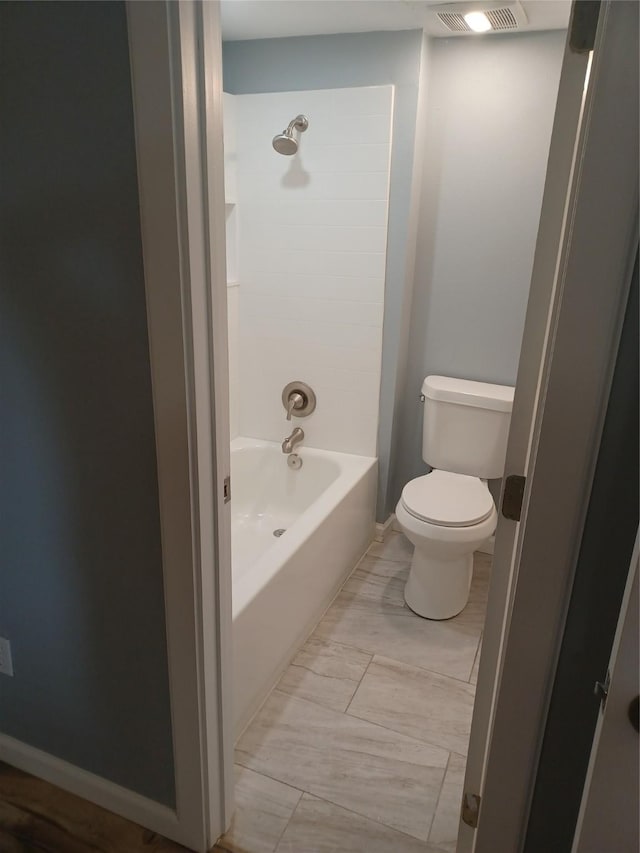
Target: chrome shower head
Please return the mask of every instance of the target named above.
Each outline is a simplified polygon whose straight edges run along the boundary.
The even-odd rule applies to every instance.
[[[272,145],[276,152],[280,154],[290,156],[296,154],[298,147],[298,141],[290,134],[284,132],[273,137]]]
[[[286,129],[281,133],[274,136],[272,143],[273,147],[277,153],[288,156],[294,155],[298,149],[298,141],[294,136],[294,131],[302,132],[306,131],[309,125],[307,117],[303,115],[299,115],[291,121]]]

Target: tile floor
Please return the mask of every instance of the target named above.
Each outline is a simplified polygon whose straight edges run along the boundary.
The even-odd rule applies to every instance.
[[[451,853],[455,851],[458,819],[491,561],[488,555],[476,554],[470,602],[461,615],[445,622],[431,622],[414,615],[404,603],[403,590],[413,549],[403,535],[394,533],[383,543],[373,544],[236,746],[236,814],[232,828],[220,843],[224,849],[238,853],[415,853]]]

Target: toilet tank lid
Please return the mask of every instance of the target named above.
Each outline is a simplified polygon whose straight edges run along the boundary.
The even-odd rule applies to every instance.
[[[513,402],[514,390],[513,386],[507,386],[441,376],[434,375],[425,377],[422,387],[422,392],[428,399],[450,402],[502,412],[511,412]]]

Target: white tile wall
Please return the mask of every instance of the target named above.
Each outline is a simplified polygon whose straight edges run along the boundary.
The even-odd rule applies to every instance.
[[[235,204],[237,197],[237,176],[236,161],[237,147],[236,124],[236,97],[224,92],[223,97],[223,118],[225,181],[225,201],[229,204]]]
[[[240,288],[236,283],[227,287],[228,338],[229,384],[230,430],[230,436],[232,440],[240,434],[239,427],[239,404],[238,393],[240,384],[239,367],[239,308]]]
[[[240,293],[237,281],[238,275],[237,195],[236,97],[225,93],[223,99],[224,150],[226,234],[227,293],[228,343],[229,383],[230,433],[231,440],[239,435],[239,410],[238,399],[239,377],[239,301]]]
[[[393,86],[235,96],[237,161],[237,213],[239,297],[239,374],[234,381],[243,391],[238,396],[239,431],[242,435],[280,441],[290,430],[281,401],[282,387],[294,378],[308,382],[316,391],[318,403],[313,416],[296,422],[306,431],[306,445],[371,456],[376,454],[381,359]],[[276,154],[270,142],[300,112],[308,116],[311,127],[300,138],[300,148],[295,158]]]

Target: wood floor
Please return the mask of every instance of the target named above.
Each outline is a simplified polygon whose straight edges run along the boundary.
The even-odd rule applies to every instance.
[[[88,853],[186,853],[186,848],[52,785],[0,762],[0,853]]]

